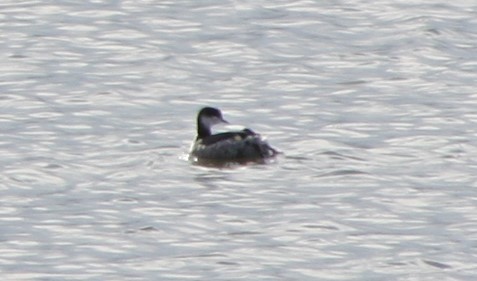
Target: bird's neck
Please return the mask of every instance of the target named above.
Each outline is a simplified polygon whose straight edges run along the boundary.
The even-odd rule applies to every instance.
[[[210,136],[211,135],[211,131],[210,127],[206,126],[199,121],[201,120],[198,120],[197,125],[198,130],[197,132],[198,134],[197,139],[198,139]]]

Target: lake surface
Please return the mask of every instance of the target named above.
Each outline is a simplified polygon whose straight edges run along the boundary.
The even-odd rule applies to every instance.
[[[477,5],[475,1],[223,1],[124,1],[15,1],[7,0],[0,3],[0,164],[0,269],[2,280],[412,280],[475,280],[477,272]],[[229,122],[254,128],[285,154],[267,164],[218,168],[195,165],[187,161],[187,152],[195,134],[195,114],[204,105],[220,107]]]

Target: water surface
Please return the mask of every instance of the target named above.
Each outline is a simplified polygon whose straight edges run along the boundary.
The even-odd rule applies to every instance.
[[[39,1],[6,1],[0,4],[0,136],[0,270],[5,280],[473,280],[477,271],[477,198],[475,173],[477,166],[477,95],[474,88],[477,77],[477,5],[471,1],[373,1],[273,1]],[[286,154],[266,165],[249,165],[220,169],[195,165],[187,161],[187,152],[195,133],[195,113],[204,105],[220,107],[229,122],[250,126]]]

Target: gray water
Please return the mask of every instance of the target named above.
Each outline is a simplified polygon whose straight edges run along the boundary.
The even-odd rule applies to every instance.
[[[0,3],[0,168],[0,271],[2,280],[438,280],[475,280],[477,273],[477,7],[476,1],[226,1],[218,0],[196,1],[98,1],[6,1]],[[267,164],[218,168],[195,165],[187,161],[187,152],[195,134],[195,117],[199,108],[206,105],[220,107],[229,122],[245,125],[260,133],[285,154]]]

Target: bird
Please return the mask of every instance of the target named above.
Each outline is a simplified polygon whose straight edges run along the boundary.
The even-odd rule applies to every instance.
[[[279,152],[268,144],[261,136],[250,129],[246,128],[242,130],[212,134],[212,126],[223,123],[228,124],[230,123],[223,118],[222,112],[218,109],[213,107],[204,107],[199,112],[197,116],[197,135],[191,149],[190,154],[191,158],[198,161],[240,162],[239,163],[254,161],[263,161],[266,159],[275,157]]]

